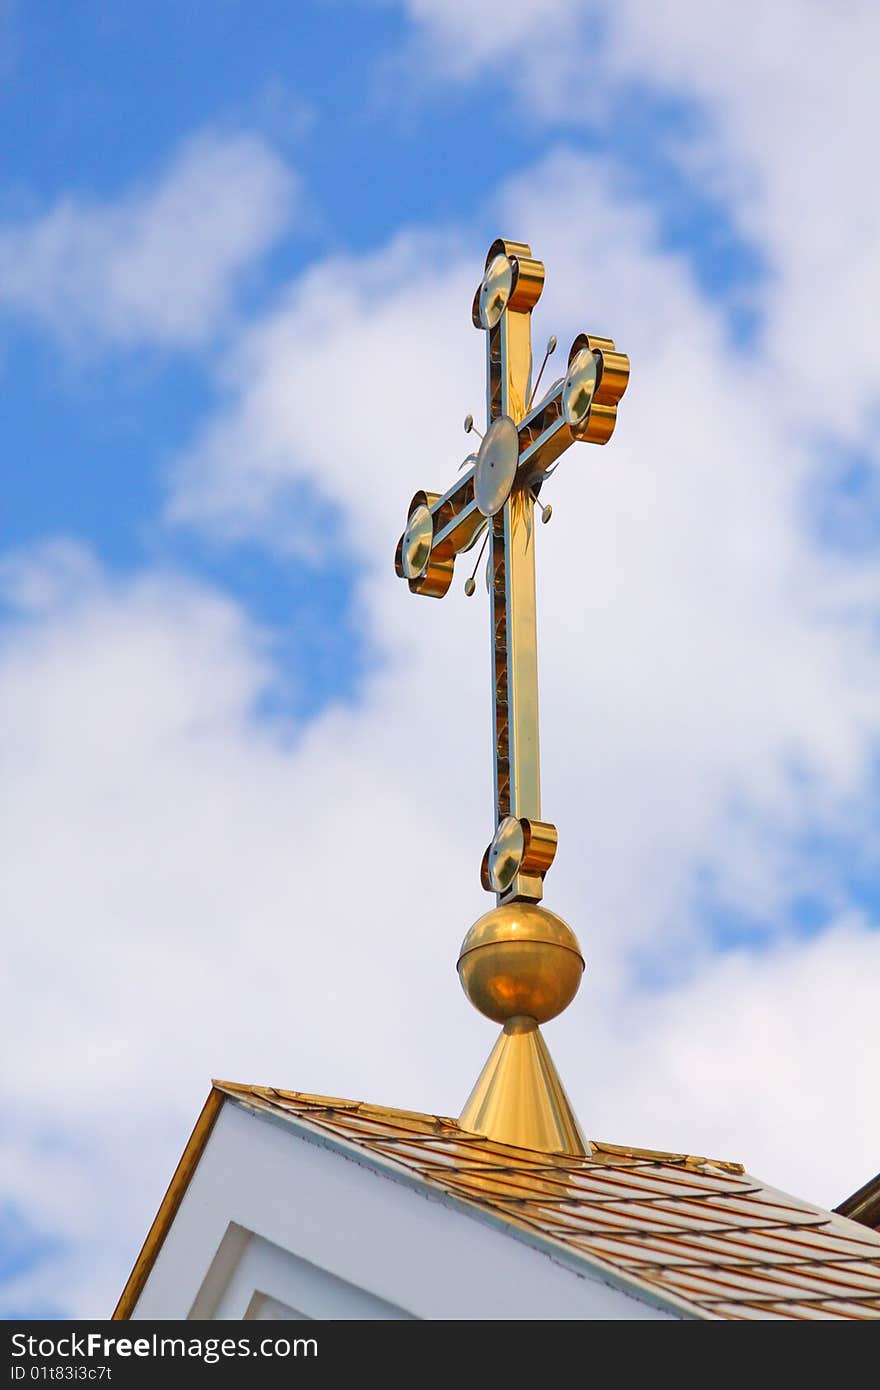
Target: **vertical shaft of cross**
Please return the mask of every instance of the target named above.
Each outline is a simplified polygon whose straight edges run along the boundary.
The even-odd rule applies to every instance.
[[[498,768],[496,772],[496,813],[499,819],[507,815],[539,821],[541,816],[536,634],[535,629],[535,567],[532,498],[521,491],[505,505],[493,530],[493,609],[500,615],[495,624],[494,663],[499,677],[495,691]],[[501,759],[507,763],[506,780],[501,778]]]
[[[533,498],[528,490],[518,488],[492,520],[490,566],[491,581],[492,665],[494,716],[494,781],[496,826],[506,817],[541,819]],[[506,414],[517,424],[524,418],[530,390],[531,360],[530,307],[521,311],[507,308],[496,326],[487,334],[487,408],[490,421]],[[507,898],[521,894],[541,898],[541,884],[530,876],[519,874],[503,895]]]

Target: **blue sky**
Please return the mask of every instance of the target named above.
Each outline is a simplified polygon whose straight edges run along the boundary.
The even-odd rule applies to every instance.
[[[661,209],[664,238],[691,258],[702,283],[718,295],[756,283],[760,276],[760,252],[738,235],[726,207],[678,174],[663,146],[696,120],[689,103],[640,87],[627,96],[626,118],[605,142],[565,120],[528,122],[504,82],[440,83],[412,72],[403,58],[408,29],[394,5],[307,0],[294,27],[285,4],[262,6],[259,27],[245,5],[224,2],[198,17],[195,44],[193,12],[167,2],[125,17],[104,4],[87,5],[74,16],[35,6],[24,20],[9,19],[11,57],[2,101],[9,153],[2,207],[10,220],[41,212],[55,199],[76,190],[88,199],[110,200],[160,169],[177,143],[199,128],[257,131],[295,162],[303,181],[305,216],[280,239],[243,287],[244,306],[264,304],[286,272],[333,251],[356,253],[380,248],[400,227],[475,217],[488,189],[541,155],[559,135],[577,147],[612,149],[622,181],[651,197]],[[150,455],[173,448],[205,407],[205,377],[189,363],[156,359],[102,363],[110,381],[92,371],[71,381],[40,339],[25,333],[7,367],[24,373],[10,404],[21,404],[20,445],[41,468],[57,453],[50,436],[34,439],[35,421],[69,439],[74,420],[57,415],[60,406],[77,412],[77,437],[90,420],[89,458],[117,451],[130,434],[140,438],[141,412],[156,408],[166,433],[150,430]],[[66,526],[78,502],[62,488],[66,469],[40,505],[26,495],[12,511],[23,538],[44,530],[56,497],[58,524]],[[134,457],[100,478],[101,517],[112,500],[113,474],[125,476],[127,496],[142,471]],[[97,517],[85,523],[112,555],[121,520],[102,534]],[[80,392],[106,390],[115,409],[98,411]],[[132,511],[156,511],[158,500],[143,492]],[[45,411],[45,397],[29,398],[26,383],[52,394],[53,411]]]
[[[807,0],[754,9],[742,43],[741,6],[625,0],[612,17],[587,0],[518,0],[510,5],[368,0],[181,6],[159,0],[144,8],[7,4],[0,12],[0,98],[6,155],[0,200],[0,356],[5,503],[0,516],[0,656],[13,954],[6,988],[15,1070],[3,1088],[2,1309],[102,1314],[119,1288],[212,1073],[453,1112],[492,1041],[446,979],[460,938],[484,903],[474,881],[488,826],[487,658],[480,603],[408,601],[389,563],[411,492],[448,481],[465,450],[460,421],[482,399],[481,360],[468,309],[487,243],[498,234],[530,239],[549,270],[534,334],[610,331],[633,357],[633,376],[613,445],[568,461],[554,481],[554,523],[540,537],[544,797],[563,834],[552,903],[576,925],[591,964],[588,995],[550,1038],[586,1128],[609,1138],[742,1157],[767,1178],[829,1203],[866,1178],[880,1140],[846,1068],[872,1047],[869,984],[878,959],[878,387],[880,360],[863,312],[876,290],[880,223],[865,141],[877,111],[869,64],[878,22],[869,5],[827,15]],[[844,1141],[811,1149],[816,1116]],[[450,1026],[457,1040],[442,1057],[435,1038]]]
[[[125,18],[103,3],[63,15],[52,7],[9,19],[11,56],[3,104],[8,146],[19,155],[8,170],[3,204],[11,217],[38,210],[75,188],[89,199],[109,200],[163,164],[176,143],[201,126],[260,131],[304,168],[308,210],[302,226],[285,236],[243,287],[243,306],[264,304],[288,269],[332,246],[354,249],[374,245],[392,231],[409,196],[421,203],[435,184],[427,174],[419,190],[393,188],[395,171],[420,167],[413,157],[415,137],[395,119],[382,121],[371,89],[376,64],[387,49],[390,17],[369,7],[305,6],[309,22],[292,26],[287,5],[266,5],[258,27],[245,5],[223,4],[199,17],[171,2]],[[24,325],[13,325],[8,348],[5,448],[22,463],[12,471],[10,505],[4,513],[3,540],[12,546],[70,530],[89,542],[110,568],[124,570],[157,556],[215,578],[282,634],[293,625],[310,645],[309,688],[290,691],[298,714],[326,694],[353,691],[363,660],[356,630],[346,620],[348,587],[343,579],[273,562],[249,546],[218,552],[159,524],[167,462],[208,406],[211,388],[200,363],[137,351],[112,360],[68,362]],[[363,65],[332,61],[343,29],[345,52],[363,53]],[[439,167],[452,169],[449,143],[433,153]],[[386,153],[389,135],[398,147],[392,162]],[[371,145],[378,157],[368,164],[361,152]],[[424,122],[417,143],[431,137]]]
[[[656,204],[662,241],[687,255],[701,284],[725,304],[737,335],[755,326],[749,291],[761,282],[761,253],[739,235],[726,206],[678,173],[665,148],[698,120],[691,104],[639,84],[626,94],[625,117],[604,142],[569,120],[529,121],[503,79],[490,76],[476,84],[440,82],[406,60],[407,26],[395,5],[307,0],[293,25],[286,4],[262,5],[257,25],[249,6],[225,2],[201,14],[167,2],[130,16],[102,3],[64,14],[45,6],[7,19],[9,59],[2,107],[10,159],[1,206],[9,221],[30,219],[73,192],[88,202],[110,202],[162,169],[175,147],[197,129],[256,132],[295,164],[301,183],[302,213],[241,280],[238,311],[257,313],[291,272],[333,253],[358,254],[378,249],[401,228],[477,217],[487,191],[562,139],[574,148],[610,150],[620,181]],[[3,522],[3,543],[14,547],[57,533],[79,535],[115,571],[162,559],[220,583],[283,640],[286,630],[310,645],[309,681],[287,689],[297,714],[310,712],[322,698],[354,693],[369,654],[348,615],[348,577],[273,559],[251,545],[222,548],[161,524],[167,467],[211,404],[211,383],[204,361],[138,349],[71,360],[26,322],[7,322],[4,448],[15,460]]]

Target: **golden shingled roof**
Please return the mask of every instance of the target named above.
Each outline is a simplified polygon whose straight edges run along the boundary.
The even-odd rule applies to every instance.
[[[586,1273],[602,1274],[688,1317],[700,1319],[880,1319],[880,1233],[766,1186],[736,1163],[593,1142],[589,1157],[579,1158],[512,1147],[464,1130],[455,1120],[330,1097],[217,1081],[211,1091],[112,1317],[130,1318],[224,1103],[231,1101],[289,1124],[294,1129],[370,1166],[434,1190],[455,1205],[510,1228],[512,1233]]]
[[[462,1130],[454,1120],[344,1100],[217,1081],[216,1088],[231,1099],[311,1129],[370,1160],[388,1164],[456,1200],[502,1220],[540,1243],[633,1282],[695,1317],[713,1319],[880,1319],[880,1236],[850,1220],[774,1190],[746,1173],[740,1164],[593,1142],[589,1158],[579,1159],[510,1147]]]

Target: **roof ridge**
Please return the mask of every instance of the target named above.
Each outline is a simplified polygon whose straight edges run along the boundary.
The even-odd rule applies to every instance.
[[[308,1107],[353,1112],[378,1118],[395,1117],[428,1123],[435,1129],[449,1129],[462,1139],[469,1139],[507,1149],[519,1146],[502,1144],[463,1128],[456,1119],[436,1114],[380,1105],[375,1103],[276,1087],[214,1079],[211,1083],[218,1089],[236,1095],[257,1095],[270,1100],[274,1096]],[[606,1141],[589,1140],[591,1152],[582,1162],[589,1164],[596,1154],[653,1162],[672,1163],[691,1168],[711,1167],[723,1172],[743,1176],[746,1167],[739,1162],[696,1155],[616,1144]],[[565,1154],[544,1154],[539,1150],[523,1149],[524,1153],[541,1153],[545,1163],[561,1157],[569,1164],[578,1163],[576,1156]]]

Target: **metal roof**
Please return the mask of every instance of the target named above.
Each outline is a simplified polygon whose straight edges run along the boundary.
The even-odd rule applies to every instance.
[[[333,1098],[218,1081],[217,1088],[235,1100],[315,1128],[365,1155],[391,1162],[419,1180],[553,1244],[593,1265],[635,1280],[653,1294],[686,1304],[703,1319],[880,1319],[880,1236],[845,1218],[770,1188],[734,1163],[593,1142],[588,1159],[549,1155],[500,1144],[462,1130],[455,1120]]]
[[[455,1120],[331,1097],[218,1081],[210,1094],[113,1316],[130,1317],[224,1102],[231,1101],[275,1119],[355,1159],[427,1189],[576,1266],[676,1309],[682,1316],[703,1319],[880,1319],[880,1233],[771,1188],[744,1171],[742,1164],[593,1142],[588,1158],[548,1154],[505,1145],[463,1130]]]
[[[837,1212],[861,1224],[880,1231],[880,1174],[878,1174],[835,1208]]]

